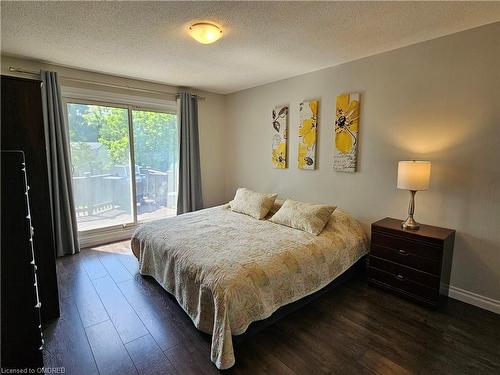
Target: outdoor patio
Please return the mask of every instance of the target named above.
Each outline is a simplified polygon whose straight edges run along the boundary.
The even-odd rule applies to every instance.
[[[128,224],[132,222],[132,217],[130,213],[119,209],[110,209],[112,210],[105,211],[101,213],[79,217],[77,218],[79,231],[84,231],[106,227]],[[140,205],[138,208],[138,222],[150,221],[164,218],[176,215],[176,208],[161,207],[153,211],[147,211],[141,212]]]

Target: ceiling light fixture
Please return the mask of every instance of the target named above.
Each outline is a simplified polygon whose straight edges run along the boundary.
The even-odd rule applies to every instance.
[[[201,23],[196,23],[192,24],[189,28],[190,35],[198,42],[204,44],[210,44],[215,42],[222,37],[223,31],[219,27],[211,23],[203,22]]]

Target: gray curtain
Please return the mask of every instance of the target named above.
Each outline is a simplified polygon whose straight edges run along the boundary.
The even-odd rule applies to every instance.
[[[57,256],[71,255],[79,252],[77,225],[73,199],[72,178],[70,163],[69,140],[68,131],[65,126],[64,115],[57,73],[42,71],[41,76],[43,82],[42,89],[42,97],[49,176],[50,199],[51,203],[56,251]]]
[[[185,92],[180,94],[180,118],[179,141],[180,145],[179,164],[179,180],[177,210],[177,214],[195,211],[203,208],[199,144],[198,121],[198,102],[197,97]]]

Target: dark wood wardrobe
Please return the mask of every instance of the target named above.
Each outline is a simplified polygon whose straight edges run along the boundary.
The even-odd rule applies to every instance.
[[[19,161],[2,160],[2,206],[1,210],[2,234],[1,242],[2,282],[1,308],[2,312],[2,367],[9,360],[8,364],[22,365],[22,361],[32,357],[28,351],[35,349],[40,351],[40,345],[34,346],[26,335],[19,334],[25,331],[24,325],[35,325],[39,331],[40,322],[36,320],[37,312],[43,322],[59,317],[59,305],[52,218],[43,119],[41,91],[41,81],[7,76],[1,76],[1,139],[2,159],[7,150],[21,151],[24,155],[26,184],[27,195],[24,191],[19,195],[17,190],[12,190],[20,178],[16,173]],[[28,201],[29,207],[31,241],[33,245],[34,262],[30,266],[21,267],[26,257],[26,220],[25,209]],[[33,314],[17,313],[11,309],[13,302],[19,310],[33,311],[33,301],[25,296],[33,292],[34,283],[30,281],[34,276],[26,273],[35,272],[38,291],[37,308]],[[26,353],[17,353],[23,346]],[[5,346],[10,346],[9,352],[4,352]],[[17,335],[12,327],[19,327]],[[13,223],[14,220],[24,220],[24,222]],[[25,366],[31,366],[28,362]]]

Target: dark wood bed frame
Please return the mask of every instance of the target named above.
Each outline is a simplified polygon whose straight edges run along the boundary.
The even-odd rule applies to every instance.
[[[268,327],[289,314],[296,311],[317,298],[341,285],[347,281],[357,277],[365,277],[366,269],[366,256],[364,256],[355,263],[348,269],[330,283],[318,291],[314,293],[304,297],[299,300],[281,307],[277,310],[269,317],[265,319],[251,323],[245,333],[236,336],[232,336],[233,345],[236,346],[250,337]]]

